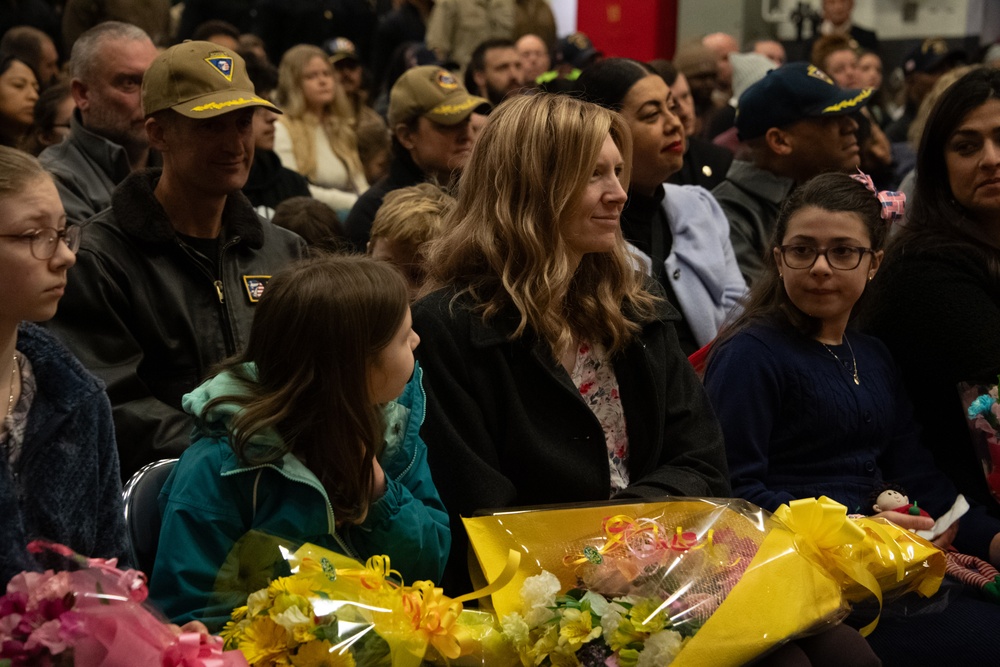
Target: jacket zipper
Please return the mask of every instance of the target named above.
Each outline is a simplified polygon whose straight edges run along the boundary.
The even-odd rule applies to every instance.
[[[222,322],[223,335],[226,351],[226,356],[231,356],[237,353],[237,345],[228,308],[225,301],[224,283],[221,278],[216,278],[210,271],[206,270],[203,264],[192,255],[192,250],[179,238],[175,240],[182,250],[194,263],[203,274],[210,279],[215,290]],[[240,241],[240,237],[236,236],[229,240],[220,250],[217,262],[217,272],[221,277],[223,268],[222,259],[226,251]]]
[[[227,355],[231,356],[237,353],[237,345],[235,335],[233,331],[229,308],[225,302],[222,279],[223,273],[223,258],[228,249],[240,242],[240,236],[235,236],[220,248],[217,264],[217,274],[219,277],[213,281],[216,289],[222,315],[225,336],[227,348]]]
[[[412,456],[407,466],[397,475],[393,479],[394,481],[398,481],[411,470],[416,461],[417,455],[417,448],[414,446]],[[426,394],[425,394],[422,382],[422,372],[418,383],[420,388],[421,393],[424,397],[422,404],[422,409],[419,418],[418,424],[422,425],[426,416]],[[411,410],[410,419],[411,421],[414,416]],[[409,419],[407,425],[407,430],[409,427]]]

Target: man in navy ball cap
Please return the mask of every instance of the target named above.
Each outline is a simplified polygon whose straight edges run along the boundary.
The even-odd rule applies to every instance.
[[[729,169],[725,181],[714,188],[713,193],[729,219],[731,240],[742,273],[750,284],[763,267],[763,256],[775,226],[780,205],[794,186],[822,173],[834,171],[853,171],[859,164],[860,149],[856,134],[858,126],[855,116],[871,97],[871,89],[853,90],[841,89],[822,70],[803,62],[787,64],[770,72],[744,92],[738,102],[736,128],[744,151]]]

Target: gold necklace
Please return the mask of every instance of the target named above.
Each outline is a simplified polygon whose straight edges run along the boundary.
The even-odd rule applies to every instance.
[[[12,413],[14,398],[14,387],[18,366],[16,352],[13,356],[13,363],[10,380],[10,388],[8,405],[7,416],[9,417]]]
[[[851,353],[853,368],[853,380],[856,385],[860,385],[858,370],[856,359],[853,349],[845,333],[843,337]],[[846,365],[827,344],[820,342],[823,346],[836,360],[842,366],[846,368]]]

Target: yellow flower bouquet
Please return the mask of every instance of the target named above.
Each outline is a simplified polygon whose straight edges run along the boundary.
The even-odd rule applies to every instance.
[[[252,667],[287,665],[298,667],[414,667],[423,664],[473,665],[512,664],[509,646],[499,635],[493,614],[463,609],[463,601],[477,594],[454,599],[443,596],[442,590],[427,580],[404,585],[386,556],[376,556],[363,563],[308,543],[295,551],[284,550],[292,575],[274,579],[268,586],[250,595],[245,606],[237,608],[221,633],[227,649],[239,649]]]
[[[638,667],[704,665],[742,665],[792,638],[816,632],[843,619],[854,601],[875,597],[881,605],[883,591],[895,590],[934,594],[944,573],[944,554],[927,542],[883,521],[847,518],[846,508],[826,498],[795,501],[772,516],[745,501],[679,498],[653,502],[509,511],[463,520],[484,575],[494,579],[506,565],[509,549],[521,552],[521,564],[510,585],[491,595],[504,632],[525,667],[552,665]]]

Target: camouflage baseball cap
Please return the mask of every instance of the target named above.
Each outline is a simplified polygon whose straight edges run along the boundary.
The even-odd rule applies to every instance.
[[[415,67],[408,70],[396,81],[390,92],[388,119],[390,127],[419,116],[444,125],[456,125],[470,116],[472,112],[481,108],[488,109],[490,105],[486,99],[470,94],[451,72],[439,66],[429,65]]]
[[[256,95],[254,86],[247,73],[244,60],[238,54],[216,44],[204,41],[186,41],[164,51],[153,61],[143,77],[141,94],[144,112],[147,117],[163,109],[172,109],[187,117],[197,119],[214,117],[247,107],[262,106],[281,114],[281,110],[267,100]]]

